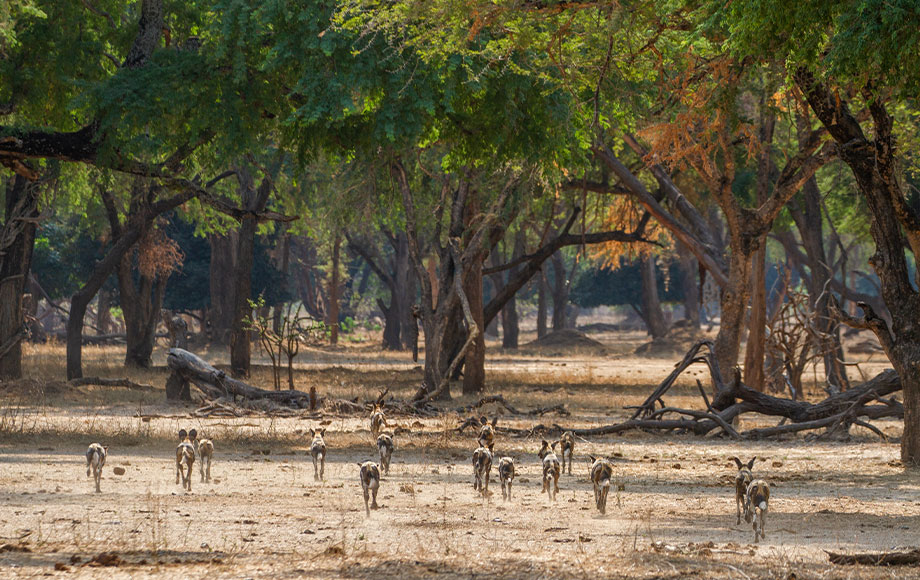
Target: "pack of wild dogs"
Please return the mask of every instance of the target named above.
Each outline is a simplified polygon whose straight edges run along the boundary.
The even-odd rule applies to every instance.
[[[496,466],[504,501],[512,500],[512,486],[516,471],[515,458],[508,456],[495,457],[495,448],[497,418],[490,421],[481,416],[476,440],[477,446],[472,453],[473,487],[483,498],[490,498],[489,484],[492,467]],[[745,521],[753,526],[755,543],[765,538],[765,519],[769,504],[770,486],[765,480],[754,477],[753,470],[756,457],[745,463],[733,456],[738,471],[735,477],[736,523],[740,525],[743,514]],[[392,455],[395,449],[394,434],[384,431],[387,422],[383,407],[375,403],[370,416],[370,430],[376,442],[378,462],[370,460],[358,463],[360,482],[367,516],[378,507],[377,498],[382,475],[389,475]],[[200,438],[195,429],[178,431],[179,442],[175,454],[176,482],[190,493],[193,467],[197,458],[202,483],[211,481],[211,465],[215,446],[210,439]],[[542,492],[547,494],[549,501],[554,502],[559,491],[559,479],[566,471],[571,477],[576,435],[571,431],[566,431],[555,441],[542,440],[537,456],[542,468]],[[606,513],[606,504],[614,473],[613,465],[608,458],[589,455],[591,463],[589,477],[593,486],[596,508],[602,515]],[[310,429],[310,453],[313,463],[315,481],[323,481],[327,447],[324,437],[326,429]],[[108,448],[93,442],[86,452],[87,476],[93,475],[96,493],[100,492],[101,473],[106,460]]]

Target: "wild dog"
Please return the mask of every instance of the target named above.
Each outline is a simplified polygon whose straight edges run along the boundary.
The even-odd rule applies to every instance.
[[[485,416],[480,418],[480,430],[477,439],[478,444],[482,447],[490,447],[494,444],[495,428],[497,421],[497,417],[492,420],[490,425]]]
[[[180,484],[180,475],[182,482],[182,487],[188,491],[191,491],[191,475],[195,458],[195,449],[191,439],[197,438],[197,433],[193,428],[190,433],[181,428],[178,434],[180,442],[176,448],[176,484]]]
[[[375,438],[379,436],[383,429],[387,425],[383,407],[379,404],[375,402],[370,418],[370,426],[372,434]]]
[[[591,455],[592,464],[590,473],[590,477],[593,485],[597,510],[603,515],[606,510],[606,503],[612,476],[612,465],[607,459],[598,457]]]
[[[89,445],[86,453],[87,469],[87,477],[92,469],[95,482],[96,493],[101,493],[100,485],[102,469],[105,463],[107,455],[108,446],[103,446],[97,443],[93,443]]]
[[[561,436],[559,440],[560,446],[560,450],[563,472],[565,471],[566,461],[566,456],[568,453],[568,474],[572,475],[572,460],[574,452],[575,438],[573,431],[566,431]]]
[[[481,446],[474,451],[472,457],[472,462],[474,469],[474,489],[479,491],[483,497],[488,497],[488,488],[493,458],[493,444],[487,447]]]
[[[380,481],[380,472],[376,463],[370,461],[358,464],[360,468],[360,479],[363,492],[367,516],[369,517],[371,509],[378,510],[378,505],[376,499]],[[372,493],[372,503],[368,504]]]
[[[199,458],[199,466],[201,478],[201,482],[206,482],[210,483],[211,478],[210,473],[210,469],[214,452],[214,446],[212,440],[204,438],[200,439],[196,437],[193,441],[194,446]]]
[[[555,448],[559,441],[554,442],[550,445],[546,440],[542,440],[542,445],[538,455],[542,462],[543,470],[543,492],[548,493],[550,501],[555,501],[555,497],[559,490],[558,483],[561,471],[561,465],[555,453]],[[550,479],[553,483],[552,488],[550,485]]]
[[[380,466],[383,470],[385,475],[389,475],[391,458],[395,445],[393,440],[393,436],[387,433],[381,433],[377,438],[377,445],[380,461]]]
[[[323,437],[326,431],[325,427],[318,430],[310,429],[312,438],[310,452],[314,467],[314,480],[320,481],[324,481],[324,467],[327,448]]]
[[[770,493],[770,488],[768,483],[761,479],[757,479],[750,482],[747,488],[745,498],[744,513],[745,521],[753,524],[754,536],[754,543],[758,542],[758,535],[761,539],[765,539],[764,527],[765,525],[765,517],[768,510],[768,506]]]
[[[732,457],[739,470],[735,478],[736,518],[737,516],[736,524],[741,524],[741,513],[748,487],[753,479],[752,469],[757,457],[751,459],[747,464],[742,463],[737,457]]]
[[[515,466],[512,458],[507,456],[499,458],[498,467],[498,472],[502,488],[503,500],[507,501],[511,499],[511,492],[512,484],[515,474]]]

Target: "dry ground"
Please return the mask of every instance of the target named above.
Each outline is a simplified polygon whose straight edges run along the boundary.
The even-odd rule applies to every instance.
[[[391,417],[391,422],[409,431],[398,437],[392,472],[381,484],[380,509],[365,517],[355,462],[372,458],[372,440],[365,417],[326,416],[322,419],[257,417],[189,419],[194,408],[163,403],[164,370],[131,373],[134,379],[157,386],[156,393],[69,387],[53,381],[63,374],[62,348],[44,346],[26,353],[31,381],[0,387],[0,575],[4,578],[49,576],[96,578],[474,577],[478,576],[660,578],[920,578],[920,570],[838,567],[827,563],[825,551],[870,551],[917,545],[920,526],[920,483],[917,472],[899,466],[897,444],[882,442],[858,429],[848,442],[806,441],[802,436],[778,441],[737,443],[721,439],[636,433],[577,442],[573,476],[563,475],[559,497],[552,506],[541,492],[537,439],[499,435],[495,451],[516,457],[519,472],[511,502],[503,502],[497,480],[492,482],[493,497],[485,501],[473,492],[470,458],[474,435],[457,433],[460,416],[449,410],[472,401],[457,398],[439,418]],[[530,427],[537,423],[594,426],[621,420],[625,405],[638,403],[669,371],[676,358],[640,359],[629,354],[642,340],[641,334],[602,335],[608,354],[519,353],[494,355],[488,369],[489,391],[500,392],[519,409],[566,402],[572,417],[502,417],[498,426]],[[360,346],[308,352],[298,374],[298,388],[315,385],[322,396],[369,399],[386,385],[400,398],[410,394],[421,375],[407,358]],[[761,458],[754,470],[774,485],[765,541],[755,545],[749,524],[735,525],[732,455]],[[175,482],[172,456],[178,427],[195,427],[214,439],[217,448],[211,484],[200,483],[196,467],[192,493],[183,493]],[[612,455],[620,491],[612,491],[606,517],[597,515],[588,478],[588,453]],[[86,375],[123,376],[118,348],[87,348]],[[325,482],[314,482],[308,429],[326,423],[329,452]],[[110,446],[100,494],[95,494],[82,455],[93,440]],[[668,401],[679,406],[700,406],[688,379]],[[103,553],[115,553],[108,567],[84,564]],[[897,421],[877,423],[887,434],[898,436]],[[259,368],[252,382],[269,385],[268,371]],[[861,368],[871,375],[884,365],[872,360]]]

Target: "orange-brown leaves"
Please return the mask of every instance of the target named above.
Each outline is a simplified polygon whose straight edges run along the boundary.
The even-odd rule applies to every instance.
[[[162,230],[152,227],[141,240],[138,249],[138,269],[143,276],[150,278],[157,276],[166,277],[181,266],[185,257],[177,243],[166,235]]]

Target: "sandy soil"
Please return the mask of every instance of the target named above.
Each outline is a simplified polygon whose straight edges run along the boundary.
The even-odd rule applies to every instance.
[[[898,446],[856,431],[848,442],[805,441],[801,436],[780,441],[736,443],[720,439],[636,433],[577,442],[572,475],[563,475],[557,501],[551,504],[541,490],[537,438],[497,436],[496,453],[515,457],[519,468],[511,502],[503,502],[494,469],[491,498],[483,499],[473,489],[470,459],[475,436],[454,431],[460,418],[455,412],[432,418],[392,417],[400,430],[392,470],[381,485],[378,510],[365,517],[356,462],[374,458],[366,417],[282,418],[257,417],[188,419],[190,408],[165,405],[159,393],[132,393],[120,396],[85,390],[42,397],[4,396],[0,432],[0,577],[9,578],[55,577],[118,578],[480,577],[749,578],[920,578],[918,568],[841,567],[828,564],[825,551],[879,551],[917,545],[920,526],[920,477],[897,462]],[[536,424],[601,425],[622,418],[621,406],[636,401],[669,371],[674,361],[626,358],[602,360],[574,356],[542,360],[497,359],[489,374],[493,387],[521,407],[567,402],[572,417],[502,417],[498,426],[531,427]],[[758,457],[755,473],[773,484],[766,540],[754,545],[750,524],[735,525],[733,456]],[[172,432],[192,426],[214,438],[217,451],[210,484],[200,482],[196,466],[191,493],[175,485]],[[346,373],[340,369],[313,376],[331,392],[372,395],[390,380],[414,382],[413,372]],[[606,517],[597,514],[588,477],[588,454],[613,456],[616,478]],[[307,431],[324,423],[330,452],[324,482],[314,481]],[[93,439],[111,446],[99,495],[86,475],[83,453]],[[898,423],[878,422],[887,433],[898,435]],[[692,389],[673,395],[691,402]]]

